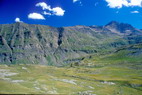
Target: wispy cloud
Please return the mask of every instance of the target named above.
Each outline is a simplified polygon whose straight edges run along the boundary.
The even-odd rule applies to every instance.
[[[35,5],[38,7],[42,7],[43,10],[51,10],[51,6],[46,4],[45,2],[40,2]]]
[[[97,2],[93,5],[97,6],[99,3]]]
[[[81,0],[73,0],[73,3],[79,2]]]
[[[131,13],[139,13],[139,11],[131,11]]]
[[[43,14],[46,15],[53,15],[51,13],[44,11]]]
[[[77,3],[81,6],[83,6],[82,2],[80,1],[82,0],[73,0],[73,3]]]

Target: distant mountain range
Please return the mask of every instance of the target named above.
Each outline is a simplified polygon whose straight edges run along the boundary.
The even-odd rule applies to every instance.
[[[60,66],[70,64],[68,63],[79,61],[86,57],[87,57],[100,54],[106,54],[111,53],[116,51],[120,48],[125,47],[129,45],[141,44],[142,42],[142,30],[134,28],[134,27],[129,24],[116,22],[117,21],[113,21],[104,26],[94,26],[96,25],[88,26],[84,26],[80,25],[67,27],[59,27],[59,28],[43,25],[28,24],[20,22],[19,22],[12,24],[1,24],[0,27],[0,64],[36,64],[53,65]]]

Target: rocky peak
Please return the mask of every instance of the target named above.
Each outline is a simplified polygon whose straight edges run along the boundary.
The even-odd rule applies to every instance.
[[[126,23],[121,23],[114,21],[111,22],[106,25],[105,24],[105,28],[106,28],[112,31],[112,32],[125,34],[129,34],[133,32],[134,30],[135,32],[135,28],[131,25]]]
[[[105,26],[116,26],[120,24],[120,23],[116,21],[112,21],[110,22]]]
[[[108,27],[107,26],[114,28],[120,29],[121,27],[122,30],[127,29],[133,29],[135,28],[131,25],[126,23],[120,23],[115,21],[111,21],[111,22],[104,26]]]

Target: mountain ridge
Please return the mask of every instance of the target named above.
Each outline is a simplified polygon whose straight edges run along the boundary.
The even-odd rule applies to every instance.
[[[0,24],[1,25],[7,25],[19,23],[19,24],[23,24],[36,25],[46,26],[58,28],[63,27],[71,27],[80,26],[84,26],[88,27],[95,26],[99,27],[106,26],[112,23],[122,24],[126,24],[132,26],[132,27],[137,29],[140,30],[142,30],[142,29],[138,29],[138,28],[134,27],[130,24],[116,21],[111,20],[113,21],[108,22],[107,24],[101,25],[81,25],[77,24],[79,25],[66,26],[60,26],[58,27],[44,24],[34,24],[33,22],[33,24],[22,22],[17,22],[4,24]]]
[[[10,24],[1,24],[0,27],[0,63],[13,64],[29,63],[36,64],[52,65],[56,65],[58,66],[66,64],[75,60],[78,61],[78,59],[94,54],[111,52],[120,47],[131,44],[142,43],[142,31],[131,26],[132,25],[122,23],[112,22],[104,26],[85,26],[79,25],[68,27],[54,27],[46,25],[27,24],[22,22],[16,22],[18,23]]]

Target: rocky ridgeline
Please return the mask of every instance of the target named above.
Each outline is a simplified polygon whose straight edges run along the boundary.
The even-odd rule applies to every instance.
[[[57,28],[49,26],[41,25],[28,24],[20,22],[12,24],[4,24],[0,25],[0,64],[36,64],[53,65],[60,66],[64,64],[67,64],[73,61],[77,61],[81,59],[83,59],[83,57],[90,56],[91,54],[106,53],[111,52],[117,49],[117,48],[132,44],[142,43],[142,31],[128,24],[120,23],[113,21],[108,24],[104,26],[83,26],[79,25],[70,27],[61,27]]]

